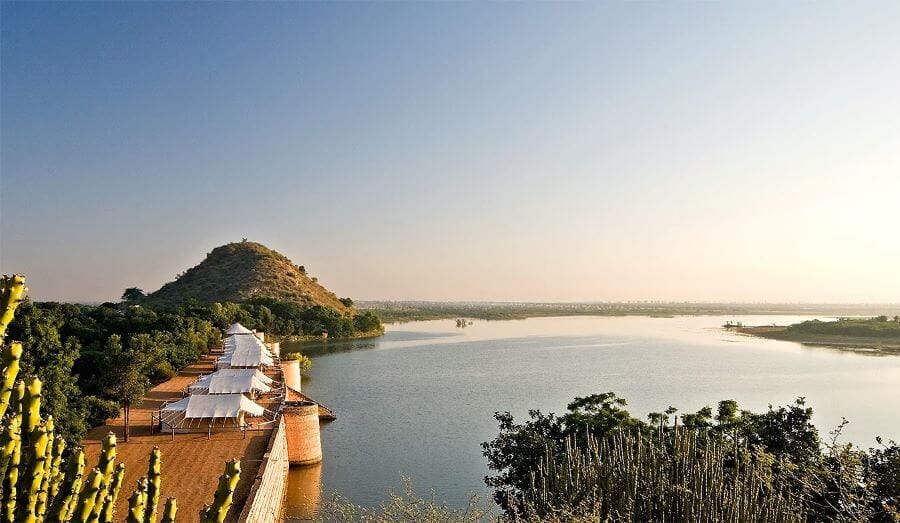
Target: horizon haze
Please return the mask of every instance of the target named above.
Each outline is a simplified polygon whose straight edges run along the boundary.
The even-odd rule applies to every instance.
[[[628,301],[763,303],[900,303],[900,30],[900,2],[506,4],[444,3],[1,3],[0,19],[0,271],[24,273],[34,300],[116,301],[127,286],[154,291],[219,246],[246,237],[279,251],[338,294],[360,300],[567,302]]]

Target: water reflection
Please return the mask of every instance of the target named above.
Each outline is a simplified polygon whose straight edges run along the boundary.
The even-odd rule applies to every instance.
[[[289,471],[287,489],[285,497],[285,521],[312,521],[318,513],[321,500],[322,488],[322,462],[316,464],[298,467],[291,467]]]

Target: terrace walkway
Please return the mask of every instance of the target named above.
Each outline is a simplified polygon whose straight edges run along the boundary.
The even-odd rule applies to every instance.
[[[173,378],[155,387],[147,394],[141,406],[131,408],[130,442],[124,443],[123,416],[109,421],[106,425],[92,429],[83,440],[89,468],[97,465],[103,437],[111,430],[117,435],[117,463],[125,463],[126,468],[123,486],[117,501],[116,520],[123,520],[127,511],[127,500],[141,477],[147,474],[148,458],[153,446],[159,446],[162,452],[162,491],[159,508],[160,512],[167,497],[176,497],[178,501],[178,521],[197,521],[200,507],[212,501],[219,475],[223,472],[225,461],[241,457],[241,477],[227,521],[235,521],[248,495],[266,449],[272,430],[249,431],[245,440],[240,431],[224,432],[213,432],[210,440],[204,433],[175,434],[174,442],[171,433],[150,433],[151,412],[157,410],[164,402],[181,399],[183,390],[200,375],[214,372],[214,353],[185,368]]]

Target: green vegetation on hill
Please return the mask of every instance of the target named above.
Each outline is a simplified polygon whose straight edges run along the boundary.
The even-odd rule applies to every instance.
[[[294,302],[309,307],[318,305],[331,308],[341,313],[350,313],[352,301],[343,301],[307,274],[303,266],[296,265],[283,255],[256,242],[245,241],[224,245],[213,249],[201,263],[178,275],[174,281],[165,284],[158,290],[135,301],[146,305],[160,307],[176,307],[190,303],[241,302],[253,299],[263,298]]]

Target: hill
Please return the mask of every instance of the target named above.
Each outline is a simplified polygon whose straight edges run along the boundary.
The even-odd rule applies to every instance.
[[[142,300],[145,304],[154,306],[173,307],[195,300],[202,303],[223,302],[241,302],[256,298],[270,298],[297,302],[305,306],[320,305],[330,307],[344,314],[349,314],[353,311],[343,304],[337,296],[308,275],[303,267],[296,265],[285,256],[259,243],[246,241],[228,244],[213,249],[201,263],[187,270],[174,281],[165,284],[158,290],[148,295]]]

